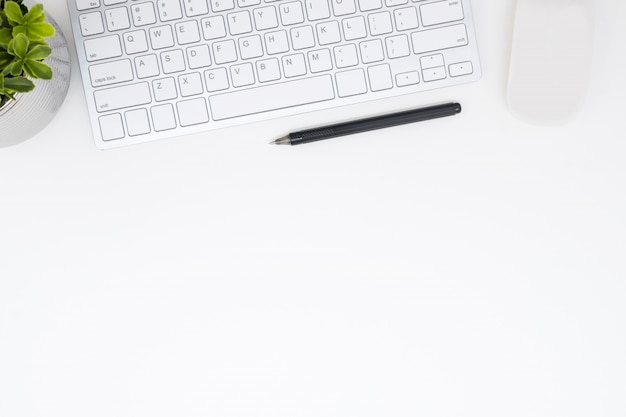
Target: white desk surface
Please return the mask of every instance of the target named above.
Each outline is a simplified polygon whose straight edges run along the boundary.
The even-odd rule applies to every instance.
[[[504,104],[514,0],[473,0],[484,73],[482,80],[475,84],[345,108],[110,151],[98,151],[93,144],[76,64],[68,97],[57,117],[41,134],[20,145],[0,150],[0,415],[8,417],[333,416],[625,416],[626,410],[626,130],[624,113],[626,1],[600,0],[593,76],[585,109],[574,122],[554,129],[526,125],[512,117]],[[269,146],[267,142],[294,129],[456,99],[465,107],[460,116],[296,147]],[[44,2],[67,36],[71,35],[65,1]]]

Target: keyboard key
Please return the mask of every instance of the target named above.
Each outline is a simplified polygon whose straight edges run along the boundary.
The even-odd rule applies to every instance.
[[[254,71],[253,67],[251,63],[246,62],[241,64],[230,66],[231,77],[232,83],[234,87],[241,87],[251,85],[255,83]]]
[[[107,10],[105,14],[107,23],[107,27],[109,31],[116,31],[130,28],[130,20],[127,9],[123,7],[116,8]]]
[[[239,46],[242,59],[247,59],[260,57],[263,55],[262,40],[259,35],[252,35],[254,36],[243,37],[239,39]]]
[[[339,24],[336,20],[318,24],[317,23],[316,27],[318,42],[320,46],[340,42],[341,40]]]
[[[149,2],[144,2],[146,3],[134,4],[131,9],[131,12],[134,25],[138,27],[146,25],[153,24],[156,22],[156,15],[153,3]]]
[[[234,9],[235,5],[234,0],[210,0],[211,8],[214,12],[220,12]]]
[[[307,73],[306,64],[305,58],[303,54],[295,54],[283,56],[281,60],[284,76],[288,78],[304,75]]]
[[[228,79],[228,75],[225,68],[218,68],[214,69],[211,69],[204,72],[204,76],[206,84],[207,91],[214,92],[228,89],[230,87]]]
[[[444,56],[441,54],[433,54],[435,55],[430,55],[420,58],[420,63],[422,70],[436,67],[440,67],[444,66]]]
[[[184,54],[182,50],[177,49],[161,53],[160,57],[163,73],[168,74],[183,71],[185,70],[185,65]]]
[[[382,1],[380,0],[358,0],[360,10],[363,11],[369,11],[379,9],[382,7]]]
[[[423,79],[426,82],[441,80],[446,78],[446,72],[445,67],[435,67],[433,68],[428,69],[422,71]]]
[[[185,12],[188,17],[192,17],[201,15],[205,15],[209,13],[208,5],[207,0],[185,0],[183,1]]]
[[[209,46],[205,44],[194,46],[187,48],[186,52],[188,65],[190,69],[195,69],[210,66],[211,62]]]
[[[308,52],[308,58],[309,66],[311,73],[316,73],[331,70],[332,68],[332,61],[330,51],[329,49],[321,49]]]
[[[200,41],[200,34],[197,23],[194,19],[190,21],[176,24],[175,29],[178,45],[184,45]]]
[[[281,76],[280,71],[280,66],[279,62],[277,58],[269,58],[271,59],[261,60],[256,62],[256,71],[258,75],[259,82],[266,82],[278,80]]]
[[[171,26],[167,25],[165,26],[153,27],[149,29],[149,33],[151,44],[153,49],[161,49],[171,47],[175,45],[174,38]]]
[[[339,97],[346,97],[363,94],[367,92],[366,78],[363,69],[357,69],[336,73],[337,89]]]
[[[352,14],[356,12],[356,0],[330,0],[332,5],[334,16],[343,16]]]
[[[429,26],[462,20],[464,16],[461,2],[457,1],[449,1],[447,0],[434,3],[425,4],[420,6],[420,10],[424,26]]]
[[[261,0],[238,0],[237,4],[238,2],[239,7],[247,7],[261,4]]]
[[[177,98],[178,94],[177,95],[176,83],[173,77],[167,77],[165,78],[157,79],[152,81],[152,85],[154,94],[154,98],[156,102],[171,100]]]
[[[394,17],[396,29],[399,31],[409,30],[417,28],[419,26],[418,22],[417,9],[414,7],[409,7],[405,8],[399,9],[394,10]]]
[[[338,68],[344,68],[358,65],[358,55],[356,46],[353,44],[348,44],[333,48],[334,53],[335,61]]]
[[[466,27],[464,24],[460,24],[451,26],[412,33],[413,52],[416,54],[420,54],[439,50],[467,45],[468,41]]]
[[[457,63],[449,65],[449,72],[451,77],[456,77],[471,74],[473,73],[473,66],[471,61],[467,61],[465,62]]]
[[[393,30],[391,15],[389,12],[380,12],[376,13],[373,13],[368,16],[369,26],[371,34],[375,36],[391,33]]]
[[[228,25],[229,31],[231,35],[238,35],[248,33],[252,31],[252,24],[248,10],[243,10],[245,11],[236,12],[228,14],[226,18]]]
[[[124,116],[125,118],[129,136],[134,136],[147,134],[151,132],[148,114],[146,109],[141,108],[141,109],[132,110],[125,112]]]
[[[418,84],[419,82],[419,73],[416,71],[410,71],[408,72],[400,73],[395,76],[396,84],[399,87],[403,87],[411,85]]]
[[[237,60],[237,56],[236,47],[234,40],[230,39],[226,40],[213,43],[213,51],[214,59],[216,64],[221,64],[233,62]]]
[[[126,59],[115,61],[105,63],[92,65],[89,67],[89,71],[92,85],[95,87],[99,87],[132,80],[134,77],[130,60]]]
[[[290,29],[290,36],[292,45],[294,50],[299,50],[309,48],[315,46],[315,40],[313,32],[313,28],[310,26],[303,26],[299,27]]]
[[[342,20],[343,31],[345,40],[349,41],[358,39],[366,37],[367,33],[365,19],[361,16],[354,16],[356,17],[348,18]]]
[[[136,57],[134,60],[136,73],[138,78],[146,78],[156,76],[160,73],[157,56],[153,54]]]
[[[273,6],[264,7],[258,8],[253,11],[253,15],[256,29],[259,30],[264,30],[278,27],[278,19],[275,7]]]
[[[304,22],[304,16],[302,8],[302,4],[299,2],[292,2],[288,3],[283,3],[279,5],[280,15],[282,24],[286,26],[292,25]]]
[[[214,120],[220,120],[265,112],[278,109],[286,108],[334,99],[334,92],[331,75],[323,75],[317,77],[296,80],[211,96],[209,100],[212,115]]]
[[[76,0],[76,7],[79,11],[96,8],[100,6],[100,0]]]
[[[201,24],[203,35],[205,40],[211,40],[221,38],[226,36],[226,29],[223,17],[221,16],[213,16],[201,20]]]
[[[195,95],[202,94],[204,90],[202,82],[202,78],[200,74],[196,72],[193,73],[185,74],[178,76],[178,81],[180,93],[182,97],[187,97]]]
[[[161,21],[165,22],[182,18],[183,17],[182,10],[180,4],[180,0],[157,0],[158,9],[158,13]]]
[[[100,34],[104,32],[104,24],[100,12],[94,12],[90,13],[87,13],[80,16],[80,26],[82,35],[85,36]]]
[[[406,35],[398,35],[396,36],[392,36],[385,39],[387,55],[390,59],[394,59],[409,56],[410,54],[410,48],[408,38]]]
[[[177,125],[173,107],[170,103],[151,107],[150,111],[152,118],[154,129],[156,131],[162,131],[174,129]]]
[[[371,91],[378,91],[390,89],[393,87],[393,84],[390,66],[387,64],[378,65],[369,67],[367,71]]]
[[[273,54],[283,53],[289,51],[289,45],[286,31],[277,31],[273,32],[265,33],[264,38],[266,46],[266,50],[268,54],[272,55]]]
[[[138,31],[124,33],[123,37],[126,53],[130,55],[142,52],[148,51],[148,44],[146,34],[142,29]]]
[[[94,92],[94,96],[97,112],[103,112],[147,104],[151,102],[151,98],[149,85],[145,82],[106,89],[101,89]]]
[[[88,39],[84,43],[85,53],[87,61],[95,61],[122,56],[122,50],[119,38],[117,35],[112,35],[99,38]]]
[[[209,121],[209,116],[205,99],[201,97],[199,98],[183,101],[176,103],[180,125],[184,127],[194,125],[206,123]]]
[[[311,22],[312,21],[330,18],[330,9],[328,4],[328,0],[305,0],[305,6],[308,18]]]
[[[359,45],[361,54],[361,58],[362,62],[367,64],[369,63],[381,61],[384,59],[384,53],[381,39],[374,39],[367,41],[361,42]]]
[[[385,0],[385,4],[390,7],[406,4],[408,3],[408,0]]]
[[[121,139],[125,137],[125,133],[124,129],[121,115],[117,113],[102,116],[98,119],[101,133],[102,137],[102,140],[107,141],[112,140]]]

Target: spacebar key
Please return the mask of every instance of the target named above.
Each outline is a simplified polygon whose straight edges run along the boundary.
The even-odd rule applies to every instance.
[[[220,120],[259,113],[296,106],[329,100],[335,98],[331,75],[320,76],[258,87],[211,96],[209,100],[214,120]]]

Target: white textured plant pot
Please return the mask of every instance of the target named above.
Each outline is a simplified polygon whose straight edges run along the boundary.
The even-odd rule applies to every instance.
[[[24,141],[32,137],[48,125],[61,106],[67,94],[70,82],[71,68],[70,54],[67,42],[59,26],[50,15],[46,13],[46,19],[56,30],[55,36],[47,39],[48,44],[52,49],[52,54],[43,61],[51,67],[53,74],[52,80],[33,80],[36,88],[30,92],[16,95],[16,100],[9,102],[0,109],[0,148],[13,145]]]

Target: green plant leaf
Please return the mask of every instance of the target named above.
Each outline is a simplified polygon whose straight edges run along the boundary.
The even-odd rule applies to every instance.
[[[12,33],[14,37],[21,33],[27,36],[30,40],[34,41],[39,40],[53,36],[55,34],[55,30],[53,26],[46,22],[41,22],[37,23],[30,23],[17,26],[14,27]]]
[[[14,56],[5,51],[1,50],[0,51],[0,73],[8,65],[14,60]]]
[[[24,71],[24,61],[22,60],[14,60],[12,63],[7,66],[3,72],[3,73],[7,73],[13,76],[21,76]]]
[[[32,77],[41,79],[48,80],[52,79],[53,74],[51,68],[46,64],[38,61],[30,60],[25,60],[24,63],[24,71]]]
[[[30,42],[27,36],[21,33],[17,34],[11,42],[9,42],[7,51],[11,54],[15,56],[23,59],[25,58],[29,48]]]
[[[52,54],[52,50],[49,46],[41,45],[32,45],[31,43],[31,47],[26,55],[26,58],[32,60],[36,60],[40,61],[46,58]]]
[[[20,7],[16,2],[12,1],[6,1],[5,3],[4,10],[7,18],[10,24],[17,25],[25,23],[25,20]]]
[[[37,23],[45,21],[45,16],[43,4],[36,4],[30,8],[28,12],[24,17],[24,21],[27,23]]]
[[[44,6],[40,3],[33,6],[29,9],[13,0],[4,2],[4,11],[0,11],[0,18],[2,21],[0,28],[11,29],[13,38],[20,33],[24,34],[32,41],[42,40],[51,37],[55,34],[55,28],[45,20]],[[0,0],[1,5],[4,0]],[[6,33],[4,36],[6,41]]]
[[[13,38],[12,31],[10,28],[0,28],[0,45],[4,46],[8,45],[8,44],[11,40]]]
[[[0,73],[0,107],[2,106],[11,99],[14,99],[14,91],[9,88],[5,88],[5,77],[4,75]]]
[[[13,92],[23,93],[32,91],[35,87],[34,83],[30,80],[24,77],[16,77],[8,78],[4,80],[4,89],[15,91]]]
[[[6,17],[6,12],[5,14],[4,10],[0,10],[0,28],[10,28],[11,26],[9,23],[7,18]]]

